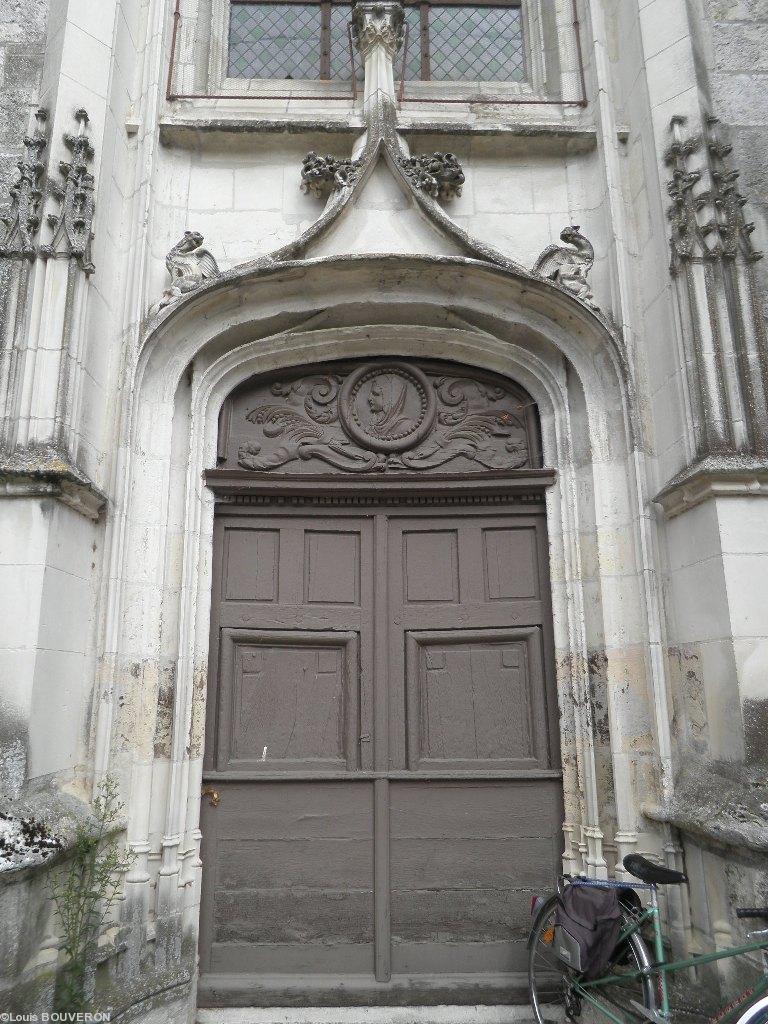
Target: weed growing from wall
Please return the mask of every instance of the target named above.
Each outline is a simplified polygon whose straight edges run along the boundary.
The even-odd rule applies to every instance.
[[[78,824],[67,867],[51,880],[51,895],[55,903],[61,927],[61,948],[66,958],[57,980],[54,1008],[60,1011],[80,1012],[89,1009],[88,981],[95,968],[99,937],[103,923],[118,897],[121,883],[120,870],[125,868],[126,856],[120,843],[113,837],[119,825],[119,816],[123,805],[119,802],[117,781],[109,776],[100,786],[93,801],[91,819]]]

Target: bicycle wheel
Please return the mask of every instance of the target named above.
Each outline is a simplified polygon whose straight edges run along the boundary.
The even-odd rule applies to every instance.
[[[551,1020],[564,1014],[568,1020],[575,1021],[584,1015],[590,1017],[591,1004],[575,989],[574,982],[581,976],[556,956],[554,949],[554,933],[557,896],[552,896],[542,907],[535,921],[529,941],[529,991],[531,1005],[537,1024],[551,1024]],[[649,977],[641,979],[627,977],[624,981],[618,981],[595,991],[594,996],[614,1014],[627,1020],[648,1022],[642,1010],[655,1010],[658,1004],[656,979]],[[610,975],[619,978],[650,966],[653,961],[640,935],[635,932],[616,948],[611,962],[603,977]],[[596,1018],[606,1020],[602,1014],[595,1013]],[[625,920],[630,922],[631,916],[625,912]]]
[[[768,1024],[768,995],[762,995],[750,1006],[742,1013],[735,1024]]]

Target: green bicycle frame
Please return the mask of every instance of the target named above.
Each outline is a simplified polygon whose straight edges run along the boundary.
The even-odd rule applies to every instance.
[[[670,1009],[666,975],[743,954],[768,949],[768,938],[723,950],[694,956],[684,960],[667,963],[664,959],[663,939],[656,890],[651,888],[651,904],[630,925],[621,931],[618,942],[622,942],[641,928],[646,921],[652,921],[654,933],[654,950],[655,962],[647,968],[626,973],[619,976],[610,976],[587,982],[573,981],[573,989],[614,1024],[627,1024],[624,1020],[613,1013],[593,995],[594,991],[634,979],[658,976],[661,990],[661,1007],[658,1013],[660,1018],[669,1020]],[[756,998],[768,991],[768,975],[765,975],[750,991],[729,1007],[726,1013],[717,1017],[717,1024],[728,1024]]]

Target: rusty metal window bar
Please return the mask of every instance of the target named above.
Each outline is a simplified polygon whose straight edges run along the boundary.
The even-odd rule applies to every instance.
[[[352,69],[347,33],[352,4],[324,2],[308,3],[295,0],[230,0],[228,76],[233,78],[350,80]],[[468,81],[523,81],[526,76],[525,45],[521,4],[490,1],[471,4],[448,2],[441,3],[412,3],[405,6],[408,41],[404,71],[405,80]],[[361,79],[363,71],[358,64],[355,75]]]

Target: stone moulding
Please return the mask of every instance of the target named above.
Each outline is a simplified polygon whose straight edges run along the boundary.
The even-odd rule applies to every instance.
[[[32,445],[23,449],[18,449],[8,456],[0,457],[0,496],[8,498],[19,497],[52,497],[90,519],[97,521],[107,502],[106,496],[72,464],[66,455],[53,445]]]
[[[42,183],[45,167],[41,157],[48,143],[46,129],[47,111],[40,107],[35,114],[34,130],[23,138],[24,154],[17,164],[19,178],[8,188],[9,203],[0,216],[0,222],[6,227],[0,239],[0,258],[19,258],[34,259],[37,254],[36,237],[41,222],[40,207],[43,194]]]
[[[670,824],[684,833],[708,845],[723,847],[765,855],[768,851],[768,784],[764,770],[743,768],[733,765],[720,765],[689,758],[688,762],[682,767],[675,781],[674,795],[670,803],[664,806],[643,805],[642,810],[646,818]]]
[[[52,233],[51,241],[40,247],[39,253],[42,258],[73,258],[87,276],[96,270],[91,258],[92,223],[94,214],[94,177],[88,167],[94,156],[94,149],[86,133],[89,120],[87,112],[81,108],[74,115],[79,127],[77,134],[68,133],[64,134],[64,143],[72,155],[70,161],[61,161],[58,168],[64,182],[50,182],[50,192],[60,205],[59,214],[49,213],[46,219]]]
[[[672,175],[668,183],[671,257],[670,270],[683,326],[687,399],[691,410],[693,465],[702,464],[700,471],[734,474],[737,481],[744,468],[743,459],[756,458],[762,466],[768,459],[768,343],[754,275],[754,263],[763,256],[752,244],[753,224],[744,217],[745,197],[736,189],[739,172],[726,164],[732,148],[720,136],[717,118],[705,115],[701,131],[685,132],[686,118],[673,117],[670,124],[671,142],[664,157]]]
[[[710,457],[688,468],[668,483],[653,499],[663,510],[667,518],[672,518],[712,498],[740,496],[745,497],[768,497],[768,462],[738,457]]]

